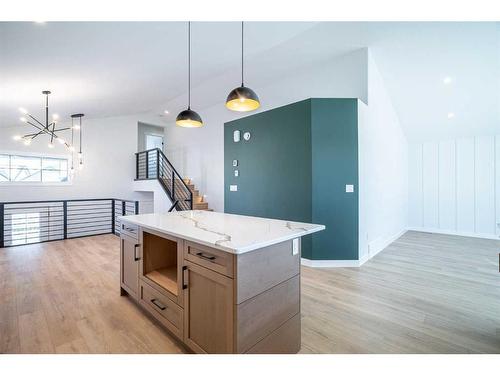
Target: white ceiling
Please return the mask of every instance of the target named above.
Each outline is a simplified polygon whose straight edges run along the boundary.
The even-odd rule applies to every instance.
[[[412,140],[451,136],[500,132],[500,23],[324,23],[248,22],[245,31],[246,59],[251,67],[246,73],[246,81],[256,85],[289,74],[298,68],[322,61],[364,47],[370,47],[406,134]],[[186,24],[173,22],[136,23],[0,23],[0,126],[11,126],[19,123],[17,108],[21,106],[41,115],[43,99],[40,93],[44,88],[52,90],[52,107],[64,118],[75,112],[83,112],[92,118],[162,110],[168,102],[186,94]],[[239,78],[240,48],[239,23],[197,22],[192,25],[192,80],[194,87],[217,76],[232,75],[236,86]],[[197,109],[212,105],[221,98],[197,98]],[[449,75],[453,82],[446,86],[442,80]],[[449,112],[456,114],[453,119],[446,118]]]

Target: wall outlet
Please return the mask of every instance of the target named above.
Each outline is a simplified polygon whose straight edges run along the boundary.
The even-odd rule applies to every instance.
[[[234,170],[234,176],[237,177],[239,176],[239,170]]]
[[[354,191],[354,185],[346,185],[345,189],[346,193],[353,193]]]
[[[236,185],[230,185],[230,191],[234,192],[238,191],[238,186]]]

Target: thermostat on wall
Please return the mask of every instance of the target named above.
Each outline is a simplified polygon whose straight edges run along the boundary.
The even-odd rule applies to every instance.
[[[238,160],[236,159],[234,159],[232,165],[234,166],[232,167],[237,167],[238,165]]]
[[[244,140],[246,141],[250,140],[251,136],[250,132],[245,132],[243,135]]]

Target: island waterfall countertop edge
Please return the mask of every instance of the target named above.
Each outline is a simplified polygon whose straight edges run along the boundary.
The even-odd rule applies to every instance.
[[[206,211],[195,210],[191,211],[182,211],[159,214],[145,214],[124,216],[120,218],[121,222],[132,224],[147,229],[151,229],[166,234],[235,254],[240,254],[317,232],[325,229],[324,225],[263,218]]]

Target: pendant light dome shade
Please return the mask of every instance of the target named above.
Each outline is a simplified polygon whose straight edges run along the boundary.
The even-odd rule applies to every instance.
[[[260,102],[258,97],[256,93],[251,89],[245,86],[241,86],[234,89],[230,92],[226,100],[226,107],[231,110],[241,112],[251,111],[256,109],[260,107]]]
[[[203,122],[201,118],[198,113],[189,108],[179,113],[176,119],[176,124],[179,126],[189,128],[194,128],[201,127],[203,126]]]
[[[260,103],[259,99],[257,95],[253,90],[249,88],[244,86],[244,24],[242,21],[241,26],[241,86],[234,89],[230,92],[226,100],[226,106],[229,110],[241,112],[245,112],[254,110],[260,107]]]
[[[203,122],[200,115],[196,111],[191,110],[190,106],[191,100],[191,24],[192,23],[188,22],[188,108],[179,113],[176,118],[176,124],[181,127],[190,128],[198,128],[203,126]]]

